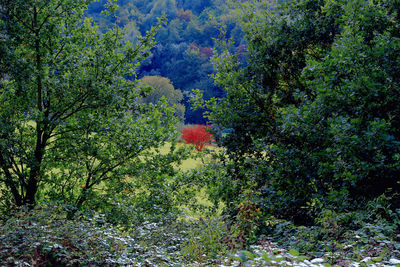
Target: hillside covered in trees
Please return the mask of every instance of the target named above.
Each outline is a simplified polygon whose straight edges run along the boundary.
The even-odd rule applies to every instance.
[[[115,17],[108,17],[100,14],[104,9],[105,0],[92,3],[89,7],[88,13],[99,25],[102,30],[110,28],[116,23],[121,27],[125,27],[126,33],[125,38],[130,41],[135,42],[138,35],[143,35],[156,23],[158,18],[165,14],[168,20],[167,24],[159,30],[156,36],[157,45],[152,49],[149,57],[143,63],[137,75],[141,76],[160,76],[170,79],[174,87],[183,91],[185,96],[184,103],[186,107],[186,114],[185,119],[186,123],[206,123],[201,111],[192,111],[188,95],[193,89],[199,89],[203,91],[206,98],[219,97],[223,95],[222,89],[215,85],[210,75],[214,73],[211,58],[216,45],[214,38],[220,37],[219,25],[227,25],[228,36],[233,36],[238,49],[244,49],[239,47],[244,41],[241,29],[236,23],[233,16],[233,9],[228,7],[227,1],[213,0],[206,1],[164,0],[154,0],[148,1],[134,0],[128,1],[120,0],[115,2],[119,7]]]

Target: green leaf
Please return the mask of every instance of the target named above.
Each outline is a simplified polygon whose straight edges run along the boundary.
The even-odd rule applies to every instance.
[[[297,251],[293,249],[290,249],[289,251],[289,255],[290,253],[291,255],[296,257],[300,255],[301,254]]]
[[[267,253],[269,252],[263,252],[261,255],[261,256],[265,262],[266,261],[268,264],[271,260],[271,256]]]
[[[370,259],[374,262],[380,262],[384,259],[381,257],[374,257]]]

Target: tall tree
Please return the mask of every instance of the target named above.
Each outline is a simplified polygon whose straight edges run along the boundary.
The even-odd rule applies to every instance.
[[[136,44],[123,41],[124,32],[116,26],[105,33],[100,34],[91,19],[82,19],[90,0],[0,0],[0,47],[1,51],[0,82],[0,177],[1,198],[4,204],[10,203],[33,206],[38,197],[50,197],[64,200],[79,207],[100,188],[105,192],[119,192],[126,176],[134,176],[145,162],[137,155],[150,152],[150,148],[159,146],[172,137],[171,131],[175,122],[172,110],[163,105],[139,105],[135,99],[145,95],[135,80],[129,80],[125,77],[135,77],[135,71],[154,43],[154,37],[157,27],[153,27],[147,36],[139,38]],[[116,7],[109,4],[106,12],[111,13]],[[162,166],[168,165],[164,159]],[[146,158],[152,158],[148,153]]]
[[[207,106],[211,111],[209,119],[226,134],[219,137],[220,143],[227,147],[231,158],[228,180],[234,180],[227,185],[224,195],[226,203],[232,203],[249,183],[260,195],[260,204],[267,214],[272,214],[301,223],[311,223],[323,207],[347,210],[356,207],[384,193],[391,195],[398,206],[400,188],[399,147],[399,104],[399,83],[398,74],[399,66],[399,0],[367,1],[363,0],[341,1],[309,0],[293,1],[289,4],[276,5],[277,1],[257,0],[239,4],[238,17],[248,42],[246,57],[235,52],[230,42],[222,42],[223,50],[214,60],[217,73],[214,80],[227,92],[225,98],[208,102]]]

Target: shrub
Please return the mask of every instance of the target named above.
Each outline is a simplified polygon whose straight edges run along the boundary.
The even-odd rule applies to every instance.
[[[70,220],[66,219],[67,214],[66,207],[59,206],[51,204],[47,206],[39,207],[29,211],[23,208],[15,210],[15,214],[7,220],[0,222],[0,263],[19,266],[85,266],[89,265],[93,266],[106,265],[124,265],[135,264],[138,255],[139,248],[133,238],[123,234],[106,223],[104,215],[91,215],[88,217],[82,215],[80,219]]]
[[[230,236],[229,230],[226,224],[222,221],[218,219],[208,219],[204,220],[200,219],[197,223],[192,225],[193,228],[189,232],[188,239],[189,240],[182,245],[182,254],[187,262],[196,262],[200,264],[211,264],[213,260],[216,260],[227,255],[233,247],[228,244],[230,240],[229,236]]]
[[[181,137],[186,143],[190,144],[194,144],[196,149],[201,152],[205,145],[211,145],[213,138],[214,140],[213,136],[209,131],[209,126],[200,125],[196,125],[192,127],[183,128]]]

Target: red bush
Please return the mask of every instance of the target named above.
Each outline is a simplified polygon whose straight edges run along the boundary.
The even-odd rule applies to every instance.
[[[206,145],[211,145],[213,138],[212,134],[208,131],[209,127],[210,126],[198,125],[194,125],[196,126],[184,128],[181,133],[183,133],[181,137],[186,143],[190,144],[194,144],[196,149],[200,152],[204,147]]]

